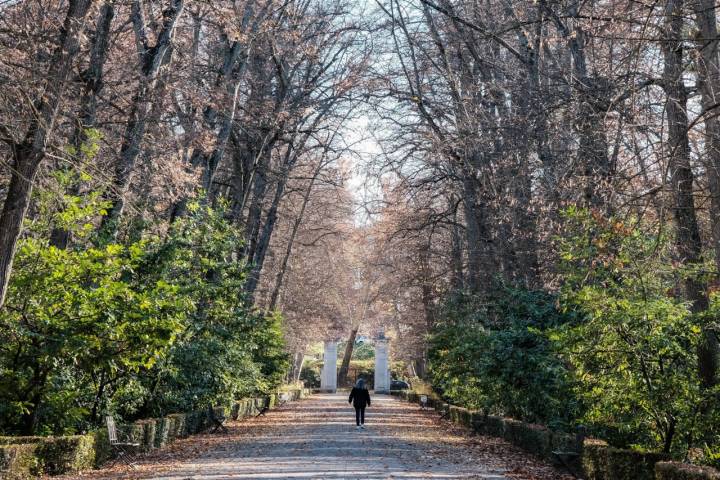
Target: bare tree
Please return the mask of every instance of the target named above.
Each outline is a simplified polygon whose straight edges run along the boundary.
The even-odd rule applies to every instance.
[[[33,115],[23,139],[16,140],[13,133],[4,129],[1,134],[10,147],[13,161],[11,179],[0,216],[0,308],[3,305],[11,271],[16,245],[29,204],[34,181],[41,163],[45,157],[47,145],[53,132],[70,73],[80,49],[80,43],[86,17],[92,2],[88,0],[71,0],[68,4],[68,9],[53,56],[50,61],[43,88],[33,106]]]

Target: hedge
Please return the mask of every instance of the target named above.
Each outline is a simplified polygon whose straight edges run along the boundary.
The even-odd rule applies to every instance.
[[[509,418],[484,414],[448,404],[433,396],[428,396],[428,405],[432,405],[436,410],[448,416],[453,423],[469,426],[479,434],[500,437],[532,454],[555,463],[560,459],[552,452],[577,453],[577,458],[570,457],[563,460],[577,470],[582,470],[584,480],[720,480],[720,471],[707,467],[701,467],[675,462],[669,462],[669,456],[664,454],[643,452],[615,448],[600,440],[594,439],[585,439],[582,445],[579,445],[577,436],[564,432],[553,431],[542,425],[532,424]],[[391,394],[415,403],[419,402],[419,395],[410,391],[393,391]]]
[[[658,462],[655,466],[655,478],[658,480],[720,480],[720,471],[709,467],[702,467],[676,462]]]
[[[169,441],[186,436],[186,414],[180,413],[167,415],[169,416],[166,417],[172,419],[170,430],[168,434]]]
[[[76,435],[72,436],[52,437],[29,436],[17,437],[0,437],[0,445],[12,446],[23,445],[30,445],[34,446],[33,453],[37,458],[37,464],[41,466],[44,472],[51,474],[59,474],[69,472],[75,472],[92,467],[95,463],[95,435]]]
[[[72,436],[56,437],[50,440],[40,443],[38,454],[43,463],[43,468],[46,473],[53,474],[59,474],[69,472],[75,472],[93,467],[95,462],[95,442],[94,435],[78,435]]]
[[[0,478],[4,480],[23,480],[36,477],[43,473],[54,475],[74,472],[100,466],[111,458],[113,451],[109,441],[107,429],[103,428],[87,435],[81,435],[57,437],[25,436],[0,436]],[[161,418],[140,420],[130,424],[118,425],[118,436],[139,444],[142,452],[167,445],[175,439],[203,431],[210,425],[207,409],[194,412],[173,414]],[[231,413],[233,419],[245,417],[256,414],[264,405],[276,406],[280,395],[272,394],[263,397],[240,400],[234,404]],[[297,400],[307,395],[308,389],[287,391],[289,400]],[[215,414],[224,417],[227,410],[223,407],[216,407]]]
[[[167,445],[170,433],[171,424],[173,420],[167,417],[163,417],[155,419],[155,425],[154,448],[161,448]]]
[[[105,427],[94,432],[95,457],[94,462],[94,467],[98,468],[108,461],[112,459],[113,455],[113,450],[109,441],[108,432]]]
[[[0,445],[0,478],[7,480],[22,480],[34,478],[42,471],[42,465],[39,458],[36,454],[37,444],[31,443],[26,443],[22,444]]]
[[[587,480],[612,480],[629,478],[640,480],[655,480],[655,466],[657,462],[669,460],[669,456],[661,453],[649,453],[615,448],[602,441],[591,439],[587,439],[583,448],[582,463]]]

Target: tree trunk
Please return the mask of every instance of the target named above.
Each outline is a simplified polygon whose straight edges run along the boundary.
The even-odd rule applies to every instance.
[[[262,213],[262,208],[267,189],[267,175],[266,170],[267,162],[263,161],[262,164],[258,165],[254,176],[253,189],[253,196],[250,204],[246,226],[246,236],[245,257],[250,261],[254,259],[261,225]],[[259,154],[264,156],[264,153]]]
[[[232,131],[232,126],[236,113],[238,92],[247,67],[249,48],[236,40],[228,47],[223,60],[223,65],[216,80],[216,89],[220,90],[228,102],[226,111],[221,111],[214,102],[205,107],[203,118],[204,128],[216,130],[214,148],[209,154],[198,147],[194,152],[191,161],[192,167],[202,167],[201,185],[208,197],[210,197],[213,180],[217,169],[223,156]],[[246,11],[242,21],[241,32],[245,29],[250,19],[251,10],[250,3],[246,7]],[[217,118],[221,117],[218,129]],[[185,209],[181,207],[181,211]]]
[[[716,8],[714,0],[694,0],[692,4],[695,12],[696,23],[700,34],[697,43],[698,52],[696,60],[698,76],[698,85],[701,96],[705,134],[704,145],[705,149],[704,162],[706,168],[711,198],[711,213],[710,218],[716,269],[720,273],[720,122],[717,111],[717,106],[720,102],[720,58]]]
[[[289,377],[289,383],[299,382],[302,369],[304,362],[304,352],[300,351],[296,351],[293,355],[293,358],[291,364],[291,371]]]
[[[116,166],[113,184],[114,189],[108,216],[103,220],[102,231],[109,238],[114,237],[124,210],[126,198],[131,184],[132,176],[145,134],[148,116],[154,100],[155,85],[162,67],[169,62],[171,44],[175,28],[184,8],[184,0],[172,0],[169,6],[163,13],[163,25],[154,46],[150,47],[147,42],[147,33],[142,11],[142,0],[133,0],[133,12],[131,16],[138,46],[141,71],[139,88],[135,95],[124,133],[119,160]]]
[[[323,164],[321,160],[316,169],[305,190],[300,211],[293,224],[284,255],[279,268],[275,281],[268,308],[271,311],[276,307],[280,292],[282,288],[284,277],[290,257],[292,253],[293,245],[303,218],[315,180],[319,174]]]
[[[83,150],[89,140],[88,130],[94,128],[96,124],[98,98],[103,88],[103,72],[109,46],[109,37],[112,20],[114,16],[114,8],[112,2],[105,2],[101,8],[92,42],[90,61],[88,68],[81,76],[84,86],[79,113],[79,118],[74,130],[71,141],[74,148],[74,154],[80,164],[91,159],[85,158]],[[50,240],[51,245],[61,249],[67,248],[70,240],[70,231],[60,227],[54,227],[51,233]],[[71,187],[71,195],[78,195],[81,187],[76,181]]]
[[[353,326],[349,336],[344,355],[342,363],[338,373],[338,387],[346,386],[349,369],[350,362],[354,348],[355,339],[358,331],[358,327]]]
[[[463,177],[463,187],[462,194],[463,208],[465,223],[465,229],[467,248],[467,278],[465,282],[469,291],[474,293],[478,293],[480,286],[480,272],[482,267],[481,254],[481,249],[480,226],[476,215],[477,203],[477,194],[475,180],[466,167]]]
[[[84,20],[91,4],[91,0],[70,0],[68,11],[61,32],[58,45],[53,54],[48,71],[44,94],[40,95],[34,106],[36,113],[22,142],[14,146],[13,153],[14,163],[10,182],[0,218],[0,308],[4,304],[17,242],[21,232],[23,222],[29,205],[33,184],[39,167],[45,156],[45,150],[54,126],[70,72],[80,48],[80,39],[84,25]]]
[[[611,181],[611,169],[605,125],[607,97],[606,87],[600,79],[592,77],[588,74],[585,46],[585,32],[576,24],[567,24],[544,0],[541,5],[552,19],[561,35],[566,39],[572,61],[572,78],[570,82],[576,97],[577,110],[575,127],[579,134],[579,142],[577,154],[577,165],[581,166],[581,175],[583,179],[583,201],[585,205],[607,211],[610,207]],[[570,19],[579,15],[577,2],[569,10]]]
[[[452,280],[451,284],[454,291],[459,291],[464,288],[463,269],[462,241],[461,237],[460,226],[458,222],[458,204],[453,195],[448,200],[450,208],[452,212],[451,239],[451,260]]]
[[[284,191],[287,180],[288,171],[278,181],[272,203],[267,216],[263,225],[262,232],[258,239],[254,254],[252,270],[246,286],[246,290],[252,299],[259,282],[260,276],[277,218],[277,213]]]
[[[673,211],[677,229],[676,236],[676,248],[679,261],[690,268],[699,265],[702,261],[702,244],[696,214],[693,192],[694,175],[691,166],[688,133],[687,105],[688,95],[683,79],[683,0],[668,0],[666,4],[665,37],[661,43],[664,57],[663,86],[667,96],[666,107],[668,126],[669,172],[673,196]],[[704,386],[710,387],[716,384],[718,343],[713,331],[709,328],[703,328],[703,339],[698,348],[698,370]],[[693,273],[684,280],[685,295],[691,306],[692,313],[698,314],[707,310],[709,306],[706,283]]]

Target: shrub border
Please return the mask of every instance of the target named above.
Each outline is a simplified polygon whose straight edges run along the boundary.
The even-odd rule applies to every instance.
[[[428,395],[427,407],[434,409],[454,423],[468,427],[479,434],[501,438],[533,455],[556,465],[561,463],[553,452],[576,452],[579,456],[574,460],[564,461],[572,470],[583,473],[585,480],[720,480],[720,471],[709,467],[700,467],[679,462],[671,462],[668,455],[652,452],[642,452],[611,447],[602,440],[587,438],[579,445],[577,436],[566,432],[554,431],[545,426],[520,421],[515,419],[489,415],[448,404],[435,395]],[[390,391],[390,393],[412,403],[420,403],[420,394],[406,390]]]
[[[0,436],[0,477],[4,480],[24,480],[38,477],[44,473],[51,475],[74,473],[92,468],[98,468],[112,457],[112,450],[109,442],[107,428],[101,428],[91,433],[83,435],[48,437],[36,436]],[[138,420],[130,424],[118,425],[123,434],[127,434],[134,442],[140,444],[139,452],[147,452],[168,445],[177,439],[203,432],[211,425],[206,410],[199,410],[190,412],[170,414],[160,418]],[[271,409],[278,405],[281,393],[274,393],[260,397],[243,399],[235,402],[230,408],[216,407],[216,414],[237,420],[257,414],[267,404]],[[301,400],[310,394],[309,389],[290,389],[285,391],[289,401]]]

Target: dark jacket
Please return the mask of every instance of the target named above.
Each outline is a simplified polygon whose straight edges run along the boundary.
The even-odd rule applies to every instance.
[[[370,406],[371,402],[369,392],[367,389],[361,389],[354,387],[351,392],[349,398],[349,403],[352,402],[355,408],[365,408],[366,406]]]

